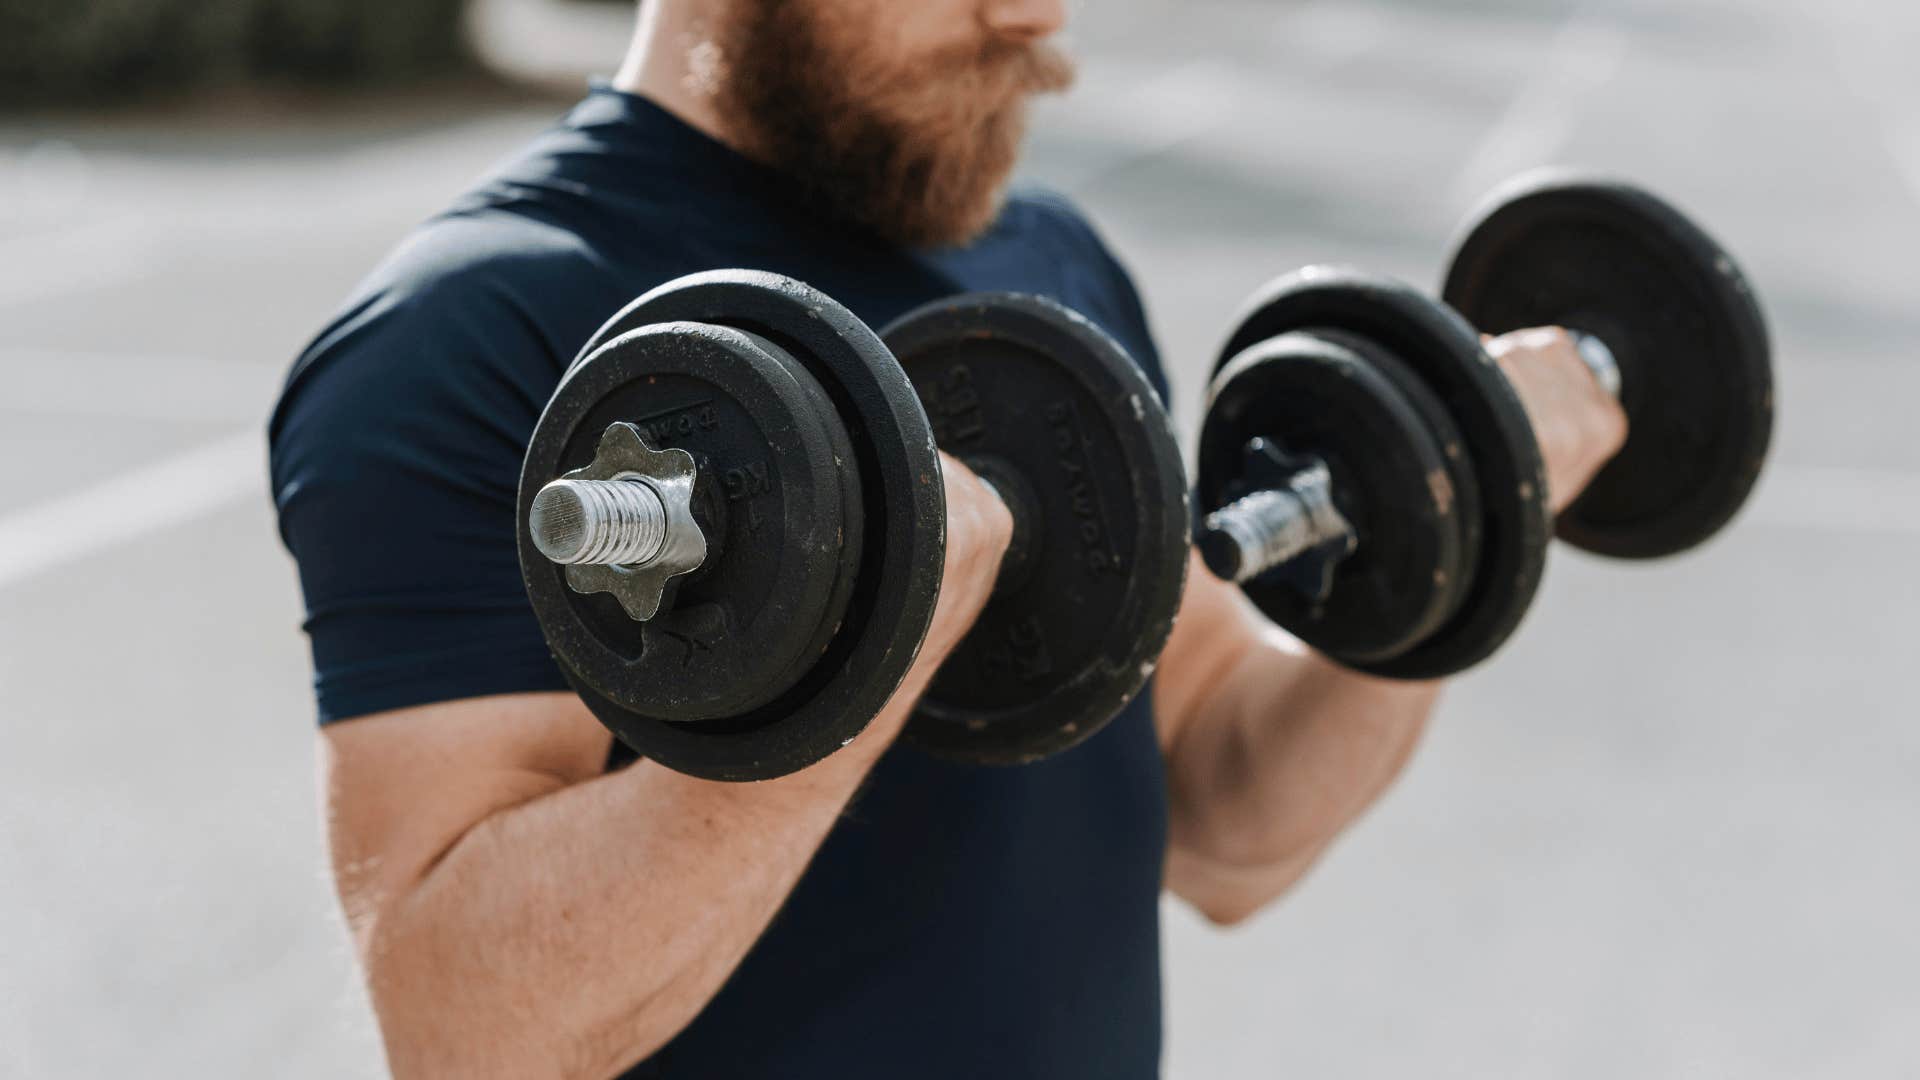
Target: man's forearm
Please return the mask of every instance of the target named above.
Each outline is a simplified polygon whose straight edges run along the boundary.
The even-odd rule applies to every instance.
[[[853,742],[801,772],[757,784],[726,784],[692,779],[646,761],[603,775],[608,739],[578,697],[552,693],[433,703],[323,728],[330,850],[339,890],[363,958],[394,1072],[400,1076],[607,1077],[651,1054],[698,1014],[734,970],[787,897],[857,787],[904,726],[912,708],[990,598],[1012,531],[1011,515],[990,489],[960,463],[942,458],[946,537],[938,598],[923,636],[893,643],[912,664],[884,707]]]
[[[1205,883],[1193,892],[1208,896],[1207,914],[1224,922],[1240,918],[1288,889],[1338,835],[1382,793],[1409,759],[1439,693],[1439,684],[1382,680],[1347,670],[1293,643],[1265,636],[1248,644],[1186,721],[1168,755],[1173,799],[1169,880]]]
[[[690,1021],[718,989],[779,908],[871,764],[896,734],[921,687],[909,684],[853,745],[804,772],[759,784],[717,784],[683,776],[647,762],[495,812],[464,834],[414,887],[370,920],[364,944],[371,986],[396,1076],[606,1077],[644,1057]]]

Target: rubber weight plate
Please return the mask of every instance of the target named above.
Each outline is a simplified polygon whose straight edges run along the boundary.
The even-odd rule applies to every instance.
[[[709,540],[707,562],[671,587],[674,595],[654,618],[636,623],[605,593],[582,595],[564,586],[564,570],[529,548],[523,561],[555,651],[573,670],[622,707],[671,721],[713,720],[749,712],[787,691],[820,655],[842,615],[859,553],[859,479],[841,468],[852,457],[846,435],[815,382],[783,349],[742,331],[698,323],[663,323],[636,329],[611,340],[570,371],[548,405],[527,461],[529,490],[546,483],[546,452],[558,445],[562,473],[589,462],[609,425],[627,422],[652,447],[689,450],[696,462],[695,514]]]
[[[1632,185],[1551,172],[1528,175],[1496,193],[1459,242],[1444,284],[1444,298],[1480,329],[1495,334],[1532,326],[1562,326],[1596,335],[1612,349],[1621,371],[1622,403],[1631,421],[1626,445],[1557,521],[1558,535],[1579,547],[1617,557],[1648,558],[1677,553],[1705,540],[1724,526],[1749,496],[1766,456],[1773,423],[1773,384],[1768,331],[1754,292],[1728,253],[1675,207]]]
[[[1394,657],[1359,664],[1360,669],[1388,677],[1420,679],[1450,675],[1484,660],[1516,629],[1539,584],[1549,532],[1544,470],[1535,438],[1516,394],[1482,347],[1477,333],[1455,312],[1394,279],[1344,268],[1310,267],[1272,281],[1253,298],[1220,354],[1221,367],[1259,341],[1295,330],[1334,331],[1358,336],[1391,353],[1444,405],[1463,442],[1466,469],[1476,478],[1482,515],[1477,552],[1453,615],[1418,645]]]
[[[1486,515],[1477,474],[1473,470],[1462,433],[1444,404],[1415,370],[1373,341],[1341,331],[1320,328],[1304,332],[1351,348],[1396,389],[1414,409],[1440,447],[1446,470],[1444,476],[1430,476],[1428,490],[1443,493],[1435,496],[1436,505],[1451,495],[1451,515],[1458,529],[1460,548],[1459,570],[1441,594],[1445,620],[1456,616],[1464,604],[1479,563]]]
[[[1432,634],[1459,607],[1478,548],[1481,509],[1475,480],[1460,464],[1462,439],[1429,389],[1391,354],[1355,336],[1332,332],[1291,332],[1258,342],[1232,359],[1214,380],[1199,446],[1198,510],[1201,517],[1257,488],[1283,479],[1250,474],[1263,463],[1249,460],[1248,446],[1256,437],[1277,445],[1287,456],[1310,455],[1326,463],[1335,505],[1356,531],[1356,549],[1333,567],[1324,599],[1301,589],[1281,567],[1243,583],[1244,592],[1269,618],[1312,646],[1348,666],[1359,667],[1401,655]]]
[[[1144,687],[1171,630],[1184,586],[1189,546],[1187,487],[1178,444],[1155,391],[1121,346],[1077,313],[1046,299],[1011,294],[972,294],[922,307],[894,322],[882,334],[919,392],[941,448],[965,461],[1006,496],[1016,519],[1016,536],[993,595],[974,626],[937,675],[905,733],[915,744],[944,756],[985,763],[1017,764],[1064,750],[1098,731]]]
[[[942,562],[944,511],[930,429],[911,387],[869,328],[830,298],[793,279],[749,271],[718,271],[677,279],[639,298],[603,327],[572,367],[536,430],[522,477],[519,514],[523,571],[536,609],[568,679],[600,719],[637,753],[692,775],[727,780],[763,779],[792,772],[834,751],[860,732],[899,684],[931,619]],[[635,421],[651,439],[692,452],[712,493],[697,501],[724,531],[706,566],[681,581],[663,625],[594,622],[595,613],[618,615],[609,597],[574,595],[532,546],[525,526],[531,498],[543,482],[577,465],[607,421]],[[701,371],[705,384],[658,360],[657,337],[745,342],[787,372],[791,386],[767,375],[754,357],[755,384],[733,360]],[[818,473],[837,471],[841,527],[831,535],[790,525],[796,506],[824,507],[835,488]],[[672,703],[701,686],[717,697],[696,710]],[[737,387],[780,387],[771,403]]]

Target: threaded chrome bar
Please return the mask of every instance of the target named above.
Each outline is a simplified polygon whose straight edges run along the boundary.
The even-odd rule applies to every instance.
[[[1337,542],[1343,546],[1342,555],[1351,550],[1354,540],[1353,529],[1332,503],[1328,470],[1320,463],[1297,472],[1285,485],[1257,490],[1207,515],[1199,539],[1200,554],[1216,577],[1242,584],[1307,552]]]
[[[668,528],[667,508],[659,492],[650,484],[638,478],[607,480],[558,479],[545,485],[535,496],[530,510],[529,531],[536,547],[552,562],[565,565],[593,565],[646,566],[658,557],[666,544]]]
[[[1572,329],[1570,335],[1580,358],[1592,372],[1597,380],[1610,396],[1618,400],[1622,392],[1622,375],[1616,356],[1608,345],[1596,335]]]
[[[1298,497],[1286,490],[1259,490],[1211,513],[1205,520],[1202,542],[1203,556],[1217,575],[1237,583],[1244,582],[1314,546],[1311,515]]]

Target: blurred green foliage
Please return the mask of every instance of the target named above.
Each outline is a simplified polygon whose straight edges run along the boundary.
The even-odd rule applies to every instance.
[[[470,62],[461,29],[465,0],[0,0],[0,105],[115,101],[146,93],[248,81],[281,84],[346,84],[399,81],[449,72]]]

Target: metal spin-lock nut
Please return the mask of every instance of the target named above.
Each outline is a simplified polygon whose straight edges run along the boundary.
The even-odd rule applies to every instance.
[[[668,581],[702,566],[709,548],[691,508],[697,471],[693,456],[680,448],[653,449],[634,425],[618,421],[603,431],[592,462],[543,486],[531,503],[528,525],[533,544],[550,561],[565,566],[565,580],[576,593],[611,593],[632,620],[648,621],[658,613]]]

